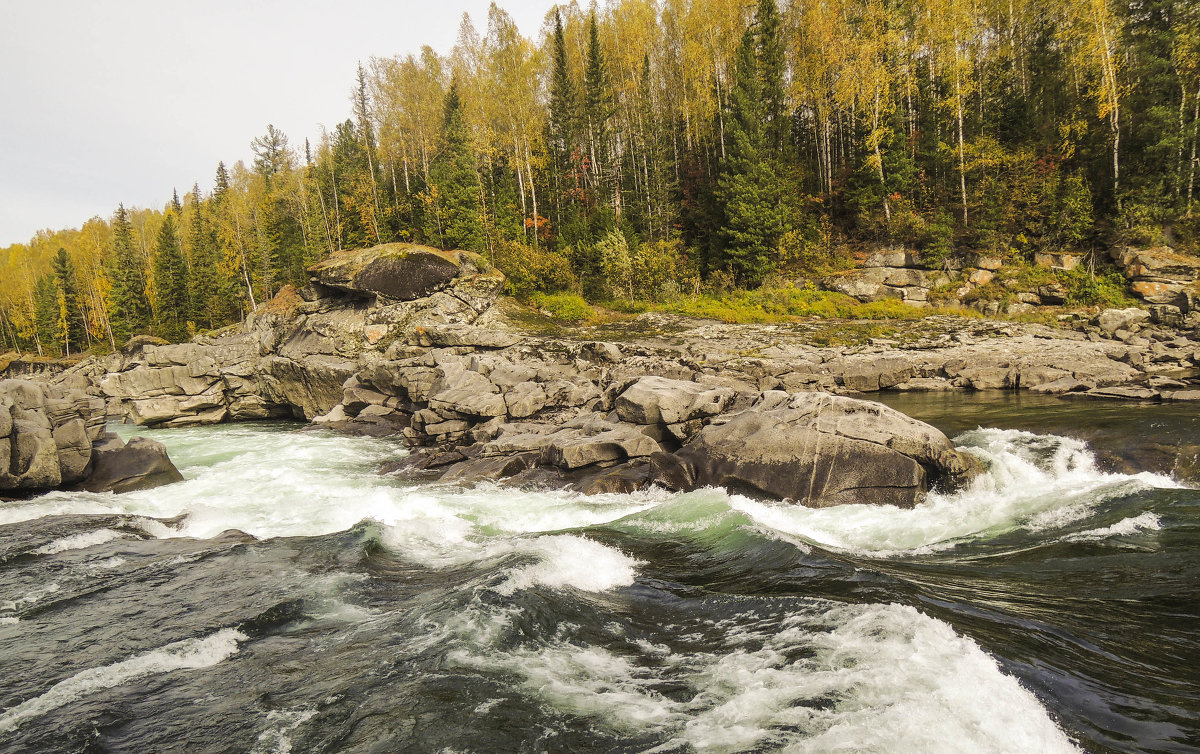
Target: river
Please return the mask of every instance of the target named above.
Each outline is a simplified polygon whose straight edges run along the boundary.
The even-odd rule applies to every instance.
[[[934,495],[913,511],[852,505],[820,510],[759,502],[717,490],[585,497],[570,493],[412,484],[374,471],[405,452],[393,441],[344,437],[285,424],[247,424],[146,432],[166,445],[187,481],[155,490],[121,495],[55,492],[29,501],[0,503],[0,751],[370,752],[766,752],[939,752],[1194,751],[1200,748],[1200,494],[1194,487],[1196,409],[956,394],[887,397],[898,408],[937,425],[990,465],[988,475],[967,492]]]

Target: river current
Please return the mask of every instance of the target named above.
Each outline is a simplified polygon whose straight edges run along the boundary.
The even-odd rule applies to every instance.
[[[968,491],[931,497],[913,510],[851,505],[819,510],[761,502],[715,490],[584,497],[574,493],[413,484],[375,471],[404,452],[395,441],[345,437],[281,424],[247,424],[146,432],[166,444],[186,482],[125,495],[56,492],[28,501],[0,503],[0,751],[375,752],[955,752],[1192,751],[1200,750],[1200,495],[1187,445],[1198,433],[1196,409],[994,397],[897,397],[888,402],[943,429],[988,463],[989,473]]]

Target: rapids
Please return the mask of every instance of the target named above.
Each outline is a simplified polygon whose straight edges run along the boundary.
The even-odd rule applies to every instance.
[[[0,506],[0,751],[363,751],[946,752],[1189,751],[1200,745],[1200,494],[1179,465],[1133,468],[1136,441],[1190,436],[1197,418],[1188,413],[1105,407],[1106,425],[1090,405],[973,403],[957,398],[897,406],[957,434],[955,443],[985,460],[990,471],[969,490],[932,496],[913,510],[856,505],[814,509],[761,502],[713,489],[684,494],[599,495],[416,484],[375,472],[404,451],[393,441],[344,437],[285,424],[229,425],[148,433],[165,443],[186,481],[169,487],[122,495],[57,492]]]

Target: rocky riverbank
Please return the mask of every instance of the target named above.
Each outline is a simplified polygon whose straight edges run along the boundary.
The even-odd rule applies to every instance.
[[[169,460],[161,444],[146,438],[133,438],[127,444],[117,436],[105,433],[105,405],[103,400],[82,391],[21,380],[0,380],[0,495],[32,494],[55,488],[75,488],[95,492],[109,491],[122,492],[153,487],[181,480],[182,476]]]
[[[930,482],[955,485],[970,477],[969,461],[945,455],[945,438],[895,444],[843,432],[856,423],[883,425],[898,438],[915,431],[874,404],[846,399],[883,390],[914,391],[1017,389],[1090,398],[1187,401],[1200,399],[1200,345],[1191,313],[1135,308],[1063,315],[1060,327],[959,316],[932,316],[891,327],[883,336],[871,335],[873,324],[816,320],[775,325],[730,325],[653,313],[593,327],[565,327],[545,321],[500,296],[504,278],[477,255],[397,244],[337,254],[311,270],[312,283],[302,291],[287,289],[239,328],[176,345],[136,340],[121,354],[82,362],[51,379],[52,384],[103,398],[109,417],[164,427],[283,417],[304,419],[339,431],[398,436],[416,451],[405,464],[406,471],[462,481],[499,478],[573,486],[586,491],[623,490],[654,483],[680,489],[707,484],[742,485],[770,497],[834,501],[851,489],[903,490],[879,499],[910,504]],[[773,488],[774,461],[724,457],[717,451],[733,442],[769,438],[783,448],[822,447],[785,487]],[[828,486],[864,458],[898,476],[844,481],[847,487]],[[909,459],[901,462],[865,441]]]

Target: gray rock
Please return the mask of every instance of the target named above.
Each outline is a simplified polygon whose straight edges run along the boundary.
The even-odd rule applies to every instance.
[[[1103,331],[1111,335],[1120,330],[1127,330],[1133,325],[1149,320],[1151,315],[1145,310],[1134,307],[1123,309],[1106,309],[1097,316],[1096,323]]]
[[[955,450],[949,440],[934,428],[880,404],[821,393],[796,394],[779,408],[749,410],[725,417],[704,428],[676,454],[655,454],[651,478],[673,489],[693,489],[704,485],[722,486],[736,492],[819,507],[850,503],[886,504],[909,508],[921,500],[932,483],[950,490],[963,485],[979,471],[976,459]]]
[[[428,296],[445,287],[458,275],[461,263],[461,256],[470,252],[444,252],[428,247],[398,243],[337,252],[326,259],[308,269],[313,281],[327,287],[367,296],[381,295],[399,301],[408,301]]]
[[[640,378],[623,391],[616,399],[615,406],[618,415],[623,421],[641,425],[660,424],[670,425],[715,415],[723,411],[735,395],[734,389],[726,387],[707,388],[697,383],[651,376]]]
[[[106,435],[93,448],[93,472],[80,486],[83,490],[94,492],[111,491],[117,493],[149,489],[184,480],[182,476],[168,457],[164,445],[147,437],[135,436],[125,443],[115,435]]]

